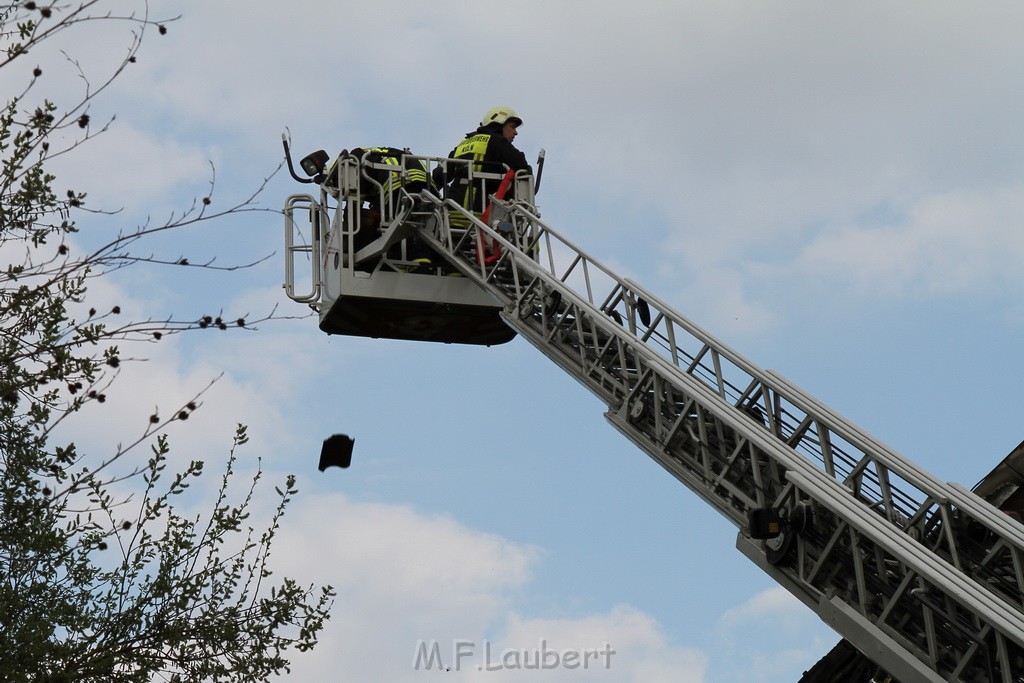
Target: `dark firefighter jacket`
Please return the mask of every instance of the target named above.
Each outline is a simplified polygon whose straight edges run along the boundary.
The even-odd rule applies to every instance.
[[[449,154],[449,158],[465,159],[474,161],[474,171],[500,174],[504,173],[506,167],[515,171],[524,170],[533,171],[524,154],[502,136],[502,124],[491,123],[468,134]],[[461,178],[457,168],[447,180],[450,184],[449,195],[463,206],[478,213],[483,211],[486,197],[494,193],[498,187],[500,180],[487,180],[483,186],[484,192],[480,193],[480,184],[476,183],[470,187],[463,173]],[[443,185],[445,178],[434,177],[436,184]]]

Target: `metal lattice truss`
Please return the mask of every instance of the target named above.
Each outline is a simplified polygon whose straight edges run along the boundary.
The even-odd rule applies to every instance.
[[[755,366],[641,287],[616,275],[544,223],[530,204],[495,202],[489,226],[454,203],[425,192],[417,200],[435,205],[435,219],[421,227],[423,238],[504,304],[506,322],[608,405],[606,419],[677,478],[739,527],[737,547],[862,651],[901,681],[1024,681],[1024,528],[961,486],[942,483],[779,376]],[[755,534],[753,519],[774,521],[778,534]],[[448,217],[459,213],[469,229],[452,229]]]

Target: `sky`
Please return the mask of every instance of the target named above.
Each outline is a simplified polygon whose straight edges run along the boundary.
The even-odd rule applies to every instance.
[[[160,0],[150,13],[169,18],[167,36],[148,30],[137,62],[91,104],[93,126],[116,116],[105,133],[54,165],[61,183],[89,192],[89,206],[122,210],[114,216],[81,216],[83,248],[109,230],[163,219],[212,191],[215,209],[247,196],[275,171],[282,157],[280,135],[288,130],[296,154],[382,144],[442,157],[494,105],[512,106],[525,121],[516,144],[532,159],[547,151],[538,205],[546,222],[617,272],[634,279],[754,363],[781,374],[941,479],[972,486],[1020,441],[1020,335],[1024,322],[1024,175],[1023,6],[1016,2],[636,2],[524,0],[511,6],[467,1],[307,2]],[[289,681],[430,681],[441,675],[416,664],[420,646],[437,643],[449,680],[742,683],[797,680],[839,637],[734,550],[736,529],[612,429],[602,417],[605,406],[522,339],[492,349],[324,336],[305,307],[284,297],[281,207],[287,195],[309,191],[279,171],[256,200],[264,209],[198,227],[152,245],[160,253],[228,265],[269,259],[238,272],[139,267],[96,282],[92,300],[120,305],[126,316],[282,315],[257,330],[187,336],[135,349],[107,403],[69,426],[77,440],[99,453],[140,432],[153,409],[174,407],[206,389],[194,418],[170,430],[175,457],[223,464],[236,422],[248,424],[251,442],[240,451],[242,469],[262,465],[270,482],[295,472],[300,490],[276,549],[276,573],[335,586],[339,595],[317,651],[296,657]],[[68,32],[59,45],[89,73],[99,73],[125,52],[130,27],[120,23]],[[352,468],[316,471],[320,443],[335,432],[356,438]],[[50,52],[41,86],[66,99],[83,87],[70,63]],[[488,669],[489,662],[543,650],[558,652],[559,665],[539,670]],[[111,0],[110,9],[139,7],[132,0]]]

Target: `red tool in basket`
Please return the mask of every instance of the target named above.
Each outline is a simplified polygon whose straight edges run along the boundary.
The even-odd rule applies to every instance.
[[[502,253],[499,245],[495,241],[490,244],[490,254],[486,254],[484,243],[485,236],[478,228],[477,241],[477,252],[478,262],[487,265],[494,263],[500,258]],[[509,170],[503,177],[496,192],[492,195],[496,199],[503,199],[507,193],[515,173],[513,170]],[[488,225],[492,205],[489,201],[487,206],[481,217],[481,221]]]

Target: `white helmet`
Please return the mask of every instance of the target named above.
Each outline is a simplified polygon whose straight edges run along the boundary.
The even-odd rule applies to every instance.
[[[483,126],[493,123],[503,124],[507,122],[511,122],[518,126],[522,125],[523,121],[511,107],[501,107],[499,106],[491,109],[485,113],[480,125]]]

